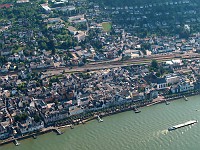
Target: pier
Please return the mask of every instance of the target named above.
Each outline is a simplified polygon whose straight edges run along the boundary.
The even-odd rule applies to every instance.
[[[98,122],[103,122],[103,118],[102,120],[99,115],[97,116]]]
[[[73,129],[74,129],[74,125],[70,125],[70,128]]]
[[[57,134],[58,135],[64,134],[57,128],[54,128],[53,131],[55,131]]]
[[[185,96],[182,97],[186,100],[184,101],[188,101],[188,98]]]
[[[18,139],[14,139],[14,141],[13,141],[16,146],[19,146],[21,144],[16,140]]]

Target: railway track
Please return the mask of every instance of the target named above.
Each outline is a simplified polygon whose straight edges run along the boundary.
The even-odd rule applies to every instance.
[[[170,54],[172,55],[156,55],[145,57],[141,57],[127,60],[121,61],[122,60],[114,61],[109,61],[99,62],[89,63],[85,65],[80,67],[76,66],[71,69],[68,67],[49,68],[47,69],[35,69],[32,71],[39,72],[43,72],[46,74],[60,74],[64,69],[65,73],[76,72],[83,72],[89,70],[98,70],[103,69],[120,67],[133,65],[137,65],[148,64],[154,59],[158,61],[159,62],[163,62],[169,60],[178,58],[191,59],[200,59],[200,55],[198,54],[189,55],[187,54],[178,54],[180,55],[174,54],[175,55]],[[0,76],[11,75],[15,75],[20,71],[14,71],[16,72],[11,72],[4,74],[0,74]]]

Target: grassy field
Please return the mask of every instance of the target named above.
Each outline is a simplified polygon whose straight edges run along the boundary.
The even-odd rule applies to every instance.
[[[17,53],[23,50],[24,50],[25,47],[19,47],[18,49],[12,50],[12,53]]]
[[[111,23],[109,22],[103,22],[102,25],[104,31],[106,32],[110,32],[112,27]]]

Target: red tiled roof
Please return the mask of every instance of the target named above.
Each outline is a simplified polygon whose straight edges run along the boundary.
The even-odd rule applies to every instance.
[[[14,5],[10,4],[0,4],[0,8],[9,8]]]

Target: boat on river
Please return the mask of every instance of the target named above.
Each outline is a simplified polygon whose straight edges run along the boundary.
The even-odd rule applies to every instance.
[[[32,136],[34,137],[32,138],[37,139],[37,136],[35,135]]]
[[[134,107],[133,110],[135,113],[140,113],[142,111],[138,109],[139,108]]]
[[[165,101],[165,104],[168,105],[171,103],[169,101]]]
[[[184,123],[173,126],[169,128],[168,127],[168,131],[176,130],[176,129],[180,128],[194,124],[198,122],[198,120],[191,120],[189,121],[188,121]]]
[[[69,126],[71,127],[69,128],[74,129],[74,126],[72,125]]]

